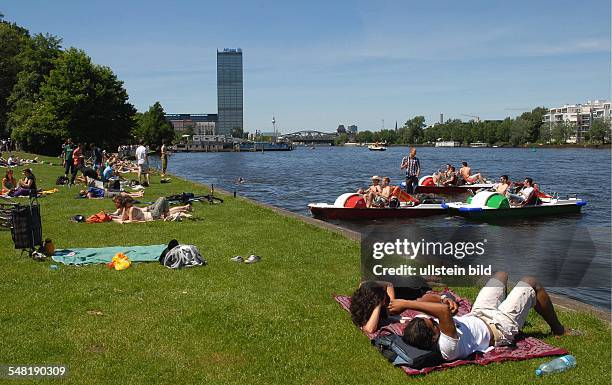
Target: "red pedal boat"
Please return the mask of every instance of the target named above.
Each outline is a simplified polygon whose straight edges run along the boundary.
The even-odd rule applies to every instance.
[[[333,204],[321,203],[312,203],[308,205],[311,213],[314,218],[326,220],[365,220],[395,218],[412,218],[446,214],[446,209],[442,207],[441,202],[419,202],[405,193],[400,196],[399,207],[395,208],[388,207],[380,208],[366,208],[366,204],[362,195],[354,193],[346,193],[339,196]]]

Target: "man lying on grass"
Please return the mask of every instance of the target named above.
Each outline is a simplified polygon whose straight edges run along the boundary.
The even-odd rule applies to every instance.
[[[419,311],[433,317],[415,317],[408,324],[404,331],[403,340],[412,346],[426,350],[439,350],[443,358],[448,361],[465,358],[476,352],[484,352],[491,346],[501,346],[511,344],[525,322],[529,312],[532,307],[543,317],[555,335],[576,335],[575,331],[565,329],[558,319],[549,296],[543,287],[532,277],[523,277],[506,298],[507,272],[497,272],[480,291],[470,313],[464,316],[455,317],[458,307],[455,302],[447,298],[444,303],[403,300],[397,299],[390,302],[388,309],[390,313],[400,313],[407,309]]]

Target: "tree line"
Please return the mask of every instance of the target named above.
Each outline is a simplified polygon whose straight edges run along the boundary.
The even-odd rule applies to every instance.
[[[513,119],[508,117],[503,120],[472,121],[464,122],[458,119],[448,120],[444,123],[426,127],[424,116],[417,116],[405,122],[403,126],[395,130],[386,129],[378,131],[361,131],[354,138],[355,142],[364,143],[384,142],[390,144],[420,144],[433,143],[437,141],[456,141],[465,144],[481,142],[491,145],[508,145],[515,146],[538,143],[553,144],[565,144],[571,137],[576,135],[576,125],[568,122],[551,124],[543,122],[543,117],[549,111],[544,107],[536,107],[532,111],[524,113]],[[603,144],[610,143],[610,120],[594,119],[590,129],[585,135],[584,140],[589,143]],[[346,134],[340,134],[336,141],[337,145],[348,142],[351,138]]]
[[[55,155],[65,139],[72,138],[74,142],[95,143],[100,147],[112,149],[120,145],[143,139],[147,144],[159,145],[163,139],[171,140],[175,137],[171,124],[165,120],[162,106],[158,101],[146,112],[139,114],[130,102],[124,84],[109,67],[93,63],[91,59],[83,50],[72,47],[63,50],[61,38],[48,34],[31,35],[27,29],[5,20],[0,12],[0,39],[3,45],[0,55],[0,137],[11,137],[22,150],[43,154]]]

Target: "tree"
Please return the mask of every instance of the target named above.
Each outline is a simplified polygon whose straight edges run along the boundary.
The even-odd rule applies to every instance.
[[[93,64],[88,56],[81,50],[69,48],[51,62],[53,67],[40,88],[40,94],[33,107],[33,112],[21,126],[14,128],[12,136],[25,150],[46,154],[56,154],[63,139],[70,137],[79,142],[94,142],[100,146],[112,148],[130,138],[133,125],[134,108],[128,101],[128,96],[123,84],[109,68]],[[46,133],[41,139],[41,131]]]
[[[544,107],[536,107],[530,112],[525,112],[518,118],[524,120],[525,126],[524,125],[523,139],[524,141],[533,143],[537,141],[539,137],[540,132],[540,128],[543,123],[543,116],[549,111]]]
[[[7,133],[6,124],[8,117],[9,108],[7,101],[17,81],[17,76],[21,69],[21,63],[19,59],[19,55],[26,45],[29,38],[29,34],[27,30],[18,26],[14,23],[10,23],[0,20],[0,40],[1,44],[0,53],[0,136],[4,137]]]
[[[164,110],[159,101],[156,101],[148,110],[139,117],[134,133],[136,138],[144,140],[147,145],[154,146],[160,146],[163,140],[170,142],[175,138],[175,133],[171,123],[166,119]]]
[[[529,133],[530,122],[526,119],[519,117],[512,122],[510,137],[510,141],[514,147],[515,146],[525,143],[527,137]]]
[[[8,115],[7,126],[9,133],[15,128],[24,124],[27,119],[33,112],[34,105],[39,95],[41,86],[46,75],[47,77],[53,67],[53,62],[61,55],[61,39],[50,35],[37,34],[29,40],[22,51],[18,56],[22,68],[17,77],[17,81],[7,102],[10,111]]]
[[[610,139],[611,123],[610,119],[598,118],[599,119],[594,119],[588,132],[589,140],[593,142],[605,144],[607,140],[609,141]]]
[[[562,123],[555,123],[552,128],[551,133],[551,137],[554,142],[558,144],[564,144],[569,138],[571,132],[575,132],[576,127],[568,123],[560,122]]]
[[[342,145],[348,142],[348,135],[345,133],[341,133],[335,138],[334,143],[336,145]]]

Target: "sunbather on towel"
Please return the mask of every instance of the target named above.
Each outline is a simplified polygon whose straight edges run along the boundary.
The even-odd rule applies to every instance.
[[[530,309],[534,308],[544,319],[551,328],[553,335],[573,334],[571,330],[565,329],[558,319],[549,296],[534,277],[524,277],[506,297],[506,287],[508,276],[506,272],[497,272],[479,293],[470,313],[464,316],[456,317],[453,310],[458,306],[450,299],[445,299],[438,303],[403,300],[391,300],[387,310],[395,315],[407,309],[422,312],[429,316],[413,318],[405,328],[403,338],[410,345],[426,350],[439,350],[443,358],[448,361],[466,358],[475,352],[483,352],[492,346],[501,346],[511,344],[525,322]]]
[[[141,208],[134,206],[134,200],[128,196],[121,196],[116,199],[116,203],[120,206],[121,210],[118,216],[114,220],[121,223],[152,221],[161,219],[165,219],[170,216],[180,213],[186,213],[192,211],[191,205],[179,206],[171,208],[166,198],[162,197],[158,198],[154,204],[145,208]]]
[[[392,283],[384,281],[366,281],[361,283],[359,288],[352,294],[350,310],[353,322],[365,332],[372,333],[378,329],[380,322],[388,317],[387,309],[390,303],[397,298],[411,299],[420,298],[423,293],[427,291],[428,287],[418,288],[394,288]],[[426,297],[420,300],[427,300],[428,297]],[[436,300],[440,300],[439,295]]]
[[[108,190],[95,187],[90,187],[86,190],[80,190],[79,195],[80,198],[95,199],[109,198],[113,198],[120,195],[129,196],[133,198],[140,198],[144,196],[144,191],[134,192],[132,193],[124,192],[108,191]]]

